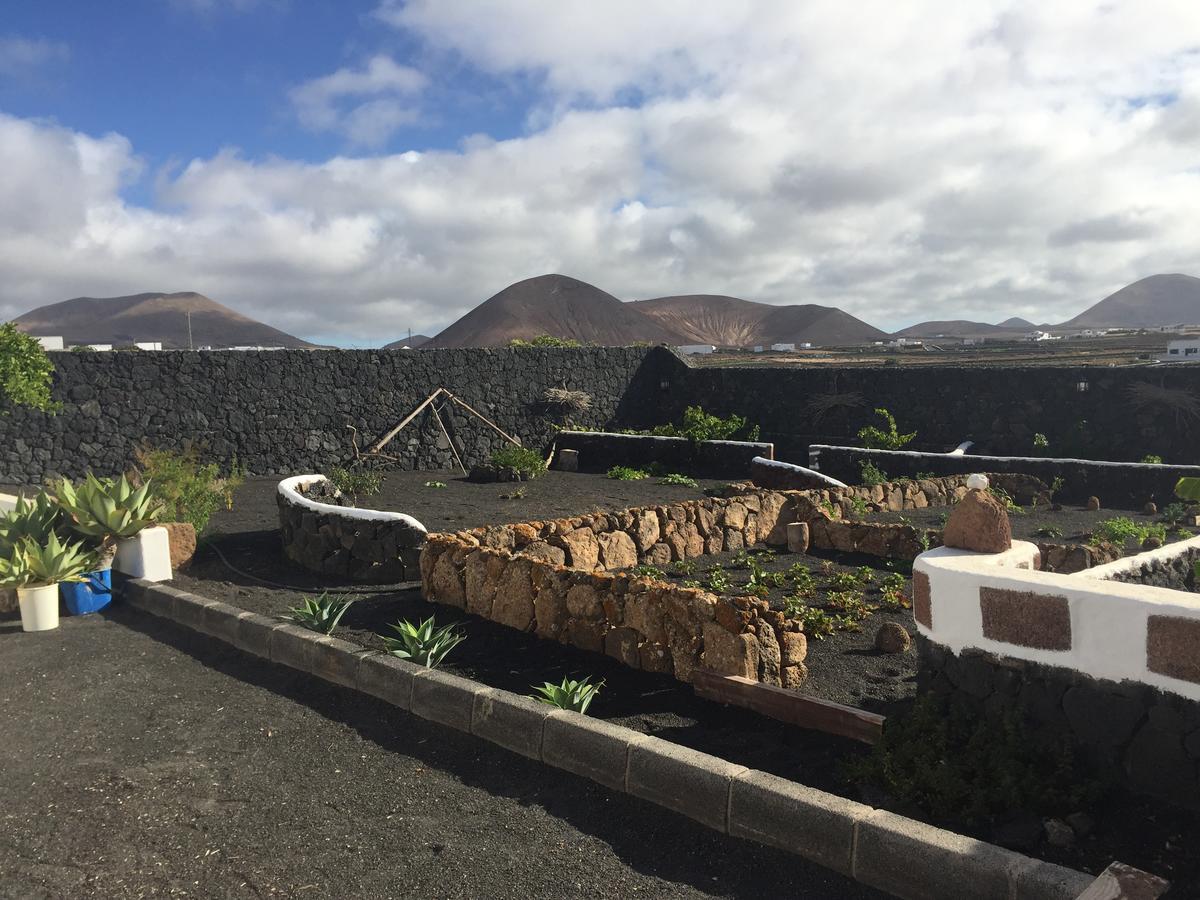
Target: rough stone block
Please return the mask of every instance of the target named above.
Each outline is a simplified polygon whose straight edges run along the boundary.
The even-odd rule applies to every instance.
[[[356,674],[356,688],[361,692],[368,694],[406,711],[411,709],[412,688],[416,677],[426,671],[425,668],[390,655],[381,653],[364,655],[360,658]]]
[[[130,604],[153,615],[174,620],[177,600],[184,592],[166,585],[162,585],[140,579],[128,579],[121,591]]]
[[[365,650],[358,645],[335,637],[324,637],[313,649],[311,664],[311,673],[333,683],[352,688],[357,686],[357,671],[363,654],[374,652]]]
[[[961,900],[965,896],[1002,900],[1012,895],[1009,889],[1009,869],[1023,864],[1025,858],[1011,851],[881,810],[876,810],[858,819],[853,875],[856,880],[897,896],[933,900]]]
[[[504,748],[530,758],[540,760],[544,722],[554,708],[530,698],[486,688],[475,695],[471,727],[472,733]]]
[[[705,667],[724,674],[738,676],[757,680],[759,669],[759,645],[753,634],[743,633],[735,635],[715,622],[706,622],[703,629],[704,647],[702,663]]]
[[[426,669],[415,677],[413,683],[411,711],[422,718],[465,732],[470,732],[475,698],[478,693],[486,689],[484,685],[468,679],[431,669]]]
[[[629,748],[649,739],[646,735],[577,713],[561,710],[553,710],[543,723],[542,758],[546,764],[578,775],[615,790],[625,791]]]
[[[634,629],[626,627],[617,627],[610,630],[604,635],[604,651],[609,656],[632,668],[639,668],[639,634]]]
[[[281,663],[295,669],[307,672],[311,670],[314,646],[325,636],[297,625],[285,624],[271,631],[270,648],[270,658],[272,662]]]
[[[205,607],[203,613],[201,630],[207,634],[236,647],[241,615],[251,615],[249,612],[225,603],[217,602]]]
[[[810,530],[807,522],[795,522],[786,524],[786,535],[788,552],[800,554],[807,553],[810,543]]]
[[[263,658],[270,659],[270,636],[273,631],[284,624],[280,620],[254,613],[250,613],[239,618],[235,646],[244,651]]]
[[[747,771],[746,767],[732,764],[724,760],[660,739],[650,737],[630,748],[627,788],[630,793],[685,815],[707,826],[723,832],[728,831],[728,814],[731,780]]]
[[[1071,649],[1072,639],[1069,602],[1065,596],[1042,594],[1030,591],[1016,591],[982,586],[979,590],[979,599],[982,615],[982,629],[984,637],[1001,642],[1032,648],[1063,651]]]
[[[176,596],[173,611],[173,618],[177,623],[193,630],[205,633],[205,622],[206,608],[215,605],[217,601],[180,591]]]
[[[1148,618],[1147,633],[1147,665],[1150,671],[1194,683],[1200,683],[1200,620],[1181,617],[1152,615]]]
[[[926,572],[914,571],[912,575],[913,595],[913,610],[915,620],[927,629],[932,629],[931,592],[930,580]]]
[[[870,807],[763,772],[748,770],[732,780],[729,815],[729,834],[786,850],[825,867],[846,875],[852,874],[855,822],[873,812]]]

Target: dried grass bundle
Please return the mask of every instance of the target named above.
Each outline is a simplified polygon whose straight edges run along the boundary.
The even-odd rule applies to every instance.
[[[1200,400],[1189,391],[1167,387],[1139,380],[1130,385],[1126,391],[1126,397],[1131,407],[1138,412],[1155,409],[1167,411],[1174,413],[1177,426],[1200,422]]]
[[[545,390],[542,397],[543,402],[548,406],[554,407],[560,410],[566,410],[578,412],[590,409],[592,405],[592,400],[589,394],[583,391],[567,389],[562,387],[553,387]]]
[[[807,405],[808,411],[812,414],[814,424],[819,423],[823,417],[839,409],[851,409],[864,407],[866,403],[864,396],[856,391],[839,392],[835,391],[828,393],[818,393],[811,396]]]

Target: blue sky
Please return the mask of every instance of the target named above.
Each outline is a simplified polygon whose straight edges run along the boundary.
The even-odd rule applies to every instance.
[[[931,318],[1063,320],[1130,281],[1157,272],[1200,273],[1193,212],[1200,203],[1200,6],[1163,0],[1055,4],[990,0],[970,4],[759,0],[698,4],[691,0],[453,0],[123,0],[119,3],[6,1],[0,32],[0,315],[75,296],[193,289],[304,338],[372,346],[412,331],[435,332],[512,281],[555,270],[582,278],[626,300],[680,293],[722,293],[770,303],[818,303],[840,307],[886,330]]]

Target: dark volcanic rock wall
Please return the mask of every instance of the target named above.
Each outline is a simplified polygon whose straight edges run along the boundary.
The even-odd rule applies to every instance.
[[[542,450],[567,418],[539,402],[546,387],[564,386],[589,392],[593,408],[569,415],[573,425],[588,428],[606,428],[626,417],[625,404],[657,390],[656,365],[674,358],[642,348],[484,350],[55,353],[52,357],[56,368],[54,396],[64,407],[54,416],[16,407],[0,416],[0,481],[33,484],[50,475],[115,474],[128,466],[139,442],[172,448],[193,441],[208,459],[239,462],[254,474],[286,474],[323,469],[352,460],[352,425],[363,449],[381,437],[441,385],[528,445]],[[385,448],[391,467],[425,469],[453,467],[455,458],[431,414],[423,412]],[[466,466],[484,460],[505,442],[495,431],[451,403],[440,414]]]

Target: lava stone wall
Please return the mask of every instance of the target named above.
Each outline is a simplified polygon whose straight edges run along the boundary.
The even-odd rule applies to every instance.
[[[563,386],[588,392],[593,408],[570,416],[570,424],[586,428],[611,428],[627,418],[627,405],[658,390],[657,368],[675,361],[668,351],[643,348],[519,349],[496,350],[180,352],[55,353],[54,398],[63,404],[57,415],[17,407],[0,414],[0,482],[35,483],[56,474],[80,477],[90,468],[103,476],[127,469],[140,442],[167,448],[194,442],[206,458],[228,462],[235,458],[253,474],[287,474],[325,469],[352,460],[352,426],[364,451],[442,385],[527,445],[542,449],[568,418],[540,401],[545,388]],[[425,411],[385,447],[389,467],[445,470],[456,465],[449,445],[429,411]],[[505,443],[500,435],[455,405],[446,404],[440,414],[466,466],[482,462]]]
[[[774,447],[768,443],[736,441],[706,441],[695,443],[685,438],[570,431],[561,433],[557,442],[559,448],[576,450],[579,454],[579,468],[584,471],[605,471],[614,465],[643,466],[658,463],[669,471],[714,477],[746,478],[751,470],[751,461],[756,457],[772,458]]]
[[[1193,808],[1200,808],[1200,703],[1133,681],[1118,682],[1093,678],[1073,670],[970,650],[957,655],[918,635],[922,663],[919,674],[920,689],[947,696],[951,702],[1002,729],[1005,716],[1015,709],[1035,740],[1044,741],[1048,747],[1065,743],[1073,747],[1091,776],[1109,784]]]
[[[809,443],[852,444],[860,427],[881,423],[872,410],[880,406],[894,413],[901,432],[918,432],[911,449],[947,452],[966,439],[976,442],[971,452],[1004,455],[1033,455],[1033,435],[1040,432],[1048,438],[1047,456],[1136,461],[1151,452],[1170,462],[1191,463],[1200,440],[1200,365],[1153,367],[862,367],[695,367],[677,359],[674,369],[662,375],[669,387],[654,395],[658,402],[635,410],[636,427],[676,419],[687,405],[699,405],[722,416],[737,413],[762,427],[761,439],[775,443],[777,459],[805,465]]]
[[[1190,591],[1195,590],[1195,576],[1194,567],[1197,559],[1200,559],[1200,549],[1189,549],[1177,554],[1165,557],[1153,554],[1145,554],[1136,568],[1115,572],[1108,576],[1108,580]]]

